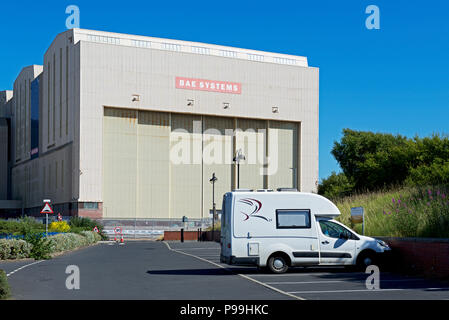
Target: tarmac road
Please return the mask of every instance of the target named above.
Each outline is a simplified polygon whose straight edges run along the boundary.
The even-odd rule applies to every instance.
[[[381,290],[367,290],[365,284],[367,274],[356,272],[349,272],[341,268],[295,268],[283,275],[274,275],[263,273],[252,267],[230,267],[219,262],[219,247],[218,243],[202,242],[183,242],[128,241],[123,245],[103,243],[56,257],[50,260],[40,261],[27,260],[16,262],[0,262],[0,268],[6,271],[12,289],[13,299],[65,299],[108,299],[219,300],[333,299],[449,299],[449,285],[443,283],[417,278],[410,278],[388,273],[381,273]],[[77,265],[80,271],[80,290],[70,290],[66,289],[66,268],[70,265]]]

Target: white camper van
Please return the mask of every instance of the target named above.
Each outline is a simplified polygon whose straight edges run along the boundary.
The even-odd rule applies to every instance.
[[[278,273],[286,272],[289,266],[328,265],[353,265],[366,266],[377,262],[380,254],[391,250],[384,241],[360,235],[333,219],[341,214],[339,210],[331,201],[319,195],[294,191],[270,191],[266,190],[250,191],[237,190],[225,194],[223,199],[221,225],[221,261],[228,264],[255,265],[268,268],[271,272]]]

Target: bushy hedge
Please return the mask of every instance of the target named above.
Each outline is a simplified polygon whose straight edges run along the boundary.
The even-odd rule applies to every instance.
[[[18,234],[23,235],[29,233],[37,233],[41,232],[45,230],[45,225],[39,222],[35,219],[31,217],[25,217],[18,220],[6,220],[0,219],[0,234],[14,234],[14,235]]]
[[[17,259],[26,258],[30,256],[32,245],[29,243],[23,240],[12,239],[8,240],[4,239],[0,239],[0,260],[13,259]]]
[[[6,299],[10,297],[10,292],[11,294],[9,283],[8,285],[7,277],[4,271],[0,269],[0,300]]]
[[[49,248],[49,253],[55,253],[74,249],[80,247],[89,245],[101,240],[101,236],[92,231],[81,231],[79,234],[67,233],[58,234],[41,240],[45,241],[45,246]],[[0,260],[26,258],[32,257],[41,259],[41,255],[37,257],[33,255],[34,249],[32,244],[24,240],[8,239],[0,239]]]
[[[51,252],[54,253],[69,250],[95,243],[100,240],[100,236],[94,232],[90,231],[82,231],[81,234],[68,233],[60,234],[53,236],[49,237]]]

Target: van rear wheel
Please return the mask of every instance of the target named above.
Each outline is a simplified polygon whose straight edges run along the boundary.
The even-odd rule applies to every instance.
[[[268,263],[267,265],[269,270],[273,273],[279,274],[284,273],[288,270],[288,264],[285,258],[279,255],[276,255],[269,258]]]

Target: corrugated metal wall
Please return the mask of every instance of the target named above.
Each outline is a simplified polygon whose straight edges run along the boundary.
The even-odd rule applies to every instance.
[[[298,126],[296,123],[275,121],[270,121],[268,135],[270,141],[270,138],[278,142],[277,146],[271,143],[268,144],[270,149],[268,155],[277,156],[277,172],[269,176],[268,183],[268,189],[276,189],[280,187],[297,187],[294,180],[297,179],[298,169]],[[270,159],[275,167],[275,159]]]
[[[171,159],[176,161],[170,161],[170,218],[178,218],[185,216],[192,218],[197,218],[201,217],[202,198],[202,173],[201,154],[202,150],[201,127],[201,116],[178,114],[171,114],[171,136],[170,147],[172,152]],[[182,146],[184,153],[173,154],[173,152],[179,150],[175,145]],[[178,141],[182,136],[183,142]],[[178,164],[176,159],[180,160]]]
[[[112,109],[106,108],[104,116],[103,173],[103,183],[104,189],[103,202],[103,218],[115,217],[132,218],[136,216],[137,168],[137,111],[120,109]]]
[[[263,160],[266,154],[266,134],[267,122],[263,120],[241,119],[237,119],[236,127],[242,131],[237,131],[236,136],[236,150],[240,149],[245,157],[245,160],[240,162],[240,188],[259,189],[264,188],[264,177],[261,173],[263,169]]]
[[[275,189],[279,187],[292,187],[295,173],[292,169],[298,167],[298,125],[293,123],[182,114],[109,108],[104,108],[103,157],[103,191],[103,218],[180,218],[184,216],[191,218],[209,218],[212,207],[212,186],[209,181],[214,172],[218,179],[215,185],[215,199],[217,210],[221,209],[222,195],[236,187],[236,174],[232,159],[236,150],[241,149],[247,159],[240,164],[240,188],[257,189],[267,187]],[[267,153],[267,127],[269,136],[277,137],[278,146],[268,144],[268,148],[275,148],[277,159],[277,172],[265,178],[262,173],[264,157]],[[234,127],[240,129],[236,134],[234,143],[233,138]]]

